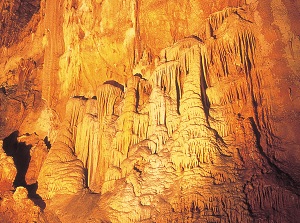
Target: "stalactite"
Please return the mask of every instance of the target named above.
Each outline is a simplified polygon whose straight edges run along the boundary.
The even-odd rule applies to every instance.
[[[150,96],[152,90],[152,86],[150,82],[150,81],[144,79],[140,79],[138,86],[137,92],[138,94],[138,111],[142,110],[147,104],[149,100],[149,96]]]
[[[107,159],[111,157],[111,148],[112,144],[111,140],[112,136],[116,134],[115,131],[115,125],[114,127],[115,120],[119,111],[119,107],[123,96],[123,86],[118,83],[114,81],[108,81],[98,88],[97,97],[97,116],[98,120],[95,126],[96,128],[94,134],[96,133],[98,135],[94,137],[95,141],[93,141],[93,145],[95,149],[94,154],[92,149],[89,154],[92,157],[88,172],[91,182],[91,189],[96,192],[100,192],[102,184],[105,180],[105,174],[110,165],[110,160]],[[89,142],[92,142],[92,137]]]
[[[97,170],[98,162],[98,158],[100,154],[99,145],[99,138],[98,140],[99,132],[99,124],[97,116],[87,112],[84,117],[81,123],[78,124],[77,131],[75,147],[75,152],[78,158],[83,162],[84,166],[87,170],[87,185],[90,189],[94,191],[95,187],[97,188],[98,175]]]
[[[238,10],[238,8],[235,8],[230,7],[226,8],[221,11],[216,12],[210,15],[206,22],[207,24],[206,32],[209,32],[205,34],[208,36],[206,37],[211,37],[213,36],[213,32],[218,29],[221,24],[222,24],[224,20],[232,14],[237,12]]]
[[[160,58],[162,58],[166,61],[161,61],[164,63],[170,61],[175,61],[179,59],[185,52],[185,51],[189,50],[192,46],[197,45],[202,41],[195,37],[187,37],[177,42],[172,46],[166,48],[162,50],[160,54]]]
[[[178,61],[169,61],[171,62],[164,63],[158,66],[155,70],[153,75],[152,76],[150,81],[152,82],[154,86],[160,88],[174,100],[179,100],[178,95],[181,92],[180,87],[180,83],[178,83],[179,77],[181,75],[179,63]],[[179,92],[178,90],[179,87]]]
[[[101,86],[98,90],[97,94],[98,108],[98,113],[99,123],[102,123],[104,118],[108,115],[113,115],[115,110],[115,105],[121,98],[123,94],[122,90],[117,83],[112,82],[114,83],[110,84],[105,84]]]
[[[211,63],[215,60],[212,51],[214,44],[211,49],[201,44],[191,48],[190,51],[186,51],[183,56],[179,59],[181,68],[185,70],[185,80],[183,86],[184,93],[180,101],[180,106],[181,122],[178,129],[179,133],[183,138],[179,138],[177,139],[182,145],[172,153],[171,159],[177,168],[193,168],[205,163],[212,163],[216,154],[222,153],[227,154],[224,149],[224,146],[219,143],[213,131],[207,128],[207,125],[209,104],[207,104],[207,100],[214,97],[208,93],[210,88],[206,89],[207,84],[210,84],[210,71]],[[197,125],[193,126],[193,131],[198,131],[198,135],[192,133],[184,134],[184,126],[188,123],[197,123]],[[222,66],[226,77],[228,74],[226,66]],[[233,93],[230,93],[229,97],[230,101],[233,98]],[[223,127],[222,135],[226,136],[225,130]],[[219,48],[218,52],[222,51],[225,52],[225,49]],[[183,142],[188,142],[187,144],[183,145]],[[239,95],[235,91],[234,95]],[[204,77],[201,79],[201,74]],[[240,96],[234,96],[237,98]],[[215,141],[210,139],[215,139]]]
[[[150,103],[149,120],[149,125],[155,125],[153,126],[161,125],[165,125],[166,113],[166,107],[164,94],[163,94],[162,90],[158,89],[159,88],[154,88],[151,93],[150,98],[149,105]]]
[[[179,100],[176,100],[176,101],[169,97],[166,97],[166,126],[168,133],[169,137],[173,136],[172,135],[177,129],[179,125],[180,121],[180,117],[178,109],[180,105],[179,102]]]
[[[147,114],[140,114],[134,113],[134,119],[133,130],[133,134],[137,135],[139,139],[145,139],[147,138],[147,134],[148,128],[149,118]]]
[[[283,196],[287,192],[277,187],[259,184],[252,178],[271,172],[262,161],[257,148],[257,140],[250,122],[247,117],[254,117],[253,101],[261,102],[263,97],[259,91],[254,89],[260,87],[261,75],[255,68],[255,56],[256,40],[247,21],[239,17],[237,8],[228,8],[210,16],[205,23],[206,39],[203,41],[195,37],[186,38],[161,51],[161,59],[155,66],[149,65],[151,59],[142,64],[152,71],[147,81],[139,72],[128,78],[124,91],[120,84],[110,80],[99,87],[96,100],[83,98],[71,99],[67,109],[70,115],[64,123],[64,127],[53,146],[45,168],[52,162],[57,162],[61,175],[57,175],[52,171],[43,170],[49,179],[46,183],[41,180],[42,186],[47,184],[48,190],[43,196],[50,197],[74,185],[67,193],[74,193],[84,186],[78,182],[87,180],[87,186],[94,192],[101,192],[107,205],[111,220],[117,222],[141,222],[145,221],[170,222],[253,222],[253,216],[261,214],[256,210],[274,210],[278,213],[290,199]],[[70,167],[77,171],[73,176],[69,171]],[[265,120],[262,125],[269,127],[269,121]],[[63,176],[67,176],[63,184],[59,184]],[[234,28],[228,24],[235,19]],[[245,180],[255,185],[244,185]],[[254,175],[247,169],[257,170]],[[87,171],[84,179],[83,170]],[[228,28],[230,32],[223,33]],[[239,139],[242,135],[246,139]],[[296,201],[293,205],[300,205]],[[241,143],[246,141],[247,146]]]

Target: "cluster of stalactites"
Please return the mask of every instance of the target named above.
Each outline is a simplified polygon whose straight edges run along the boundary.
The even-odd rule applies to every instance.
[[[213,32],[217,30],[219,27],[219,26],[223,24],[224,20],[232,14],[235,13],[237,13],[238,9],[239,8],[228,7],[221,11],[216,12],[210,15],[209,18],[206,19],[206,26],[205,30],[206,36],[207,39],[214,36]]]
[[[237,31],[234,40],[233,44],[220,40],[210,40],[205,44],[200,43],[193,46],[183,52],[177,61],[166,62],[156,69],[152,80],[153,84],[167,93],[171,92],[170,87],[174,78],[174,72],[176,75],[176,80],[183,81],[177,85],[181,87],[176,89],[183,92],[178,101],[179,105],[180,119],[181,121],[178,129],[176,135],[179,135],[175,142],[171,152],[171,160],[178,169],[188,169],[200,166],[205,163],[212,163],[217,154],[223,154],[230,155],[227,151],[225,144],[219,138],[218,132],[210,128],[208,120],[209,113],[208,112],[210,104],[209,100],[214,101],[214,95],[208,94],[210,77],[220,66],[224,76],[228,76],[231,71],[228,64],[232,61],[232,57],[242,62],[241,66],[246,67],[246,75],[254,63],[253,57],[255,46],[255,40],[252,33],[245,29]],[[235,82],[237,91],[229,91],[224,93],[225,98],[221,98],[217,101],[223,103],[223,100],[231,101],[236,99],[247,100],[246,96],[247,94],[246,82]],[[197,134],[191,137],[190,135],[186,137],[184,131],[188,130],[191,123],[194,123],[193,131],[197,133],[201,132],[204,134]],[[156,107],[160,109],[164,108],[164,105],[158,103]],[[163,110],[161,115],[158,116],[165,120],[165,113]],[[224,136],[228,134],[224,129],[220,134]],[[163,103],[166,97],[162,96]],[[181,74],[183,78],[178,78]]]
[[[174,146],[171,150],[171,160],[178,169],[188,169],[200,166],[204,164],[213,163],[216,156],[222,154],[228,154],[225,144],[220,140],[220,136],[226,136],[234,131],[220,124],[220,133],[209,126],[209,106],[216,103],[220,104],[229,103],[236,99],[246,101],[248,92],[246,81],[233,82],[235,87],[228,90],[221,88],[224,93],[225,97],[216,98],[210,90],[211,85],[216,83],[218,78],[227,77],[236,71],[238,66],[245,70],[244,74],[248,75],[254,65],[255,38],[251,32],[244,27],[235,31],[230,41],[224,38],[216,39],[211,38],[203,43],[198,38],[187,38],[162,51],[160,64],[156,68],[148,81],[137,75],[128,80],[123,103],[122,112],[117,121],[117,131],[115,139],[115,149],[110,153],[113,166],[120,167],[123,161],[127,158],[131,148],[147,139],[151,144],[150,151],[158,154],[173,134]],[[213,32],[219,28],[226,18],[238,11],[234,8],[229,8],[213,15],[208,20],[209,26]],[[186,131],[191,132],[186,137]],[[188,128],[193,122],[192,129]]]
[[[107,131],[108,128],[114,128],[109,124],[113,122],[120,113],[120,103],[123,97],[123,86],[116,82],[112,81],[108,81],[98,88],[96,99],[88,99],[86,103],[84,115],[80,123],[78,124],[76,138],[76,143],[75,148],[77,157],[81,160],[86,171],[87,186],[94,192],[100,192],[102,183],[104,182],[104,176],[109,164],[107,160],[110,156],[110,148],[111,136],[108,134],[114,134],[114,132]]]
[[[227,78],[234,69],[241,68],[248,77],[254,65],[255,37],[247,28],[242,28],[232,32],[230,40],[222,37],[218,39],[210,38],[203,42],[199,39],[191,37],[183,39],[172,46],[162,50],[160,63],[153,72],[149,80],[144,80],[140,74],[133,75],[127,82],[124,91],[118,83],[110,81],[100,86],[97,92],[97,100],[72,100],[72,105],[67,105],[67,113],[71,114],[67,120],[67,131],[60,135],[57,144],[63,147],[67,146],[68,150],[58,154],[64,161],[73,160],[73,151],[83,163],[83,167],[87,169],[88,186],[94,188],[106,181],[112,182],[122,177],[120,168],[122,164],[129,156],[131,149],[142,143],[148,142],[146,146],[152,154],[159,153],[171,137],[174,143],[170,149],[172,161],[177,169],[189,169],[213,162],[216,155],[224,152],[225,145],[221,143],[218,137],[228,135],[231,131],[220,125],[217,131],[211,128],[209,121],[209,106],[216,104],[225,104],[237,99],[247,100],[247,79],[232,83],[235,87],[228,89],[220,87],[224,97],[218,97],[214,92],[215,88],[210,88],[218,82],[220,78]],[[237,9],[229,8],[212,15],[207,21],[210,37],[219,28],[226,18],[235,13]],[[96,175],[100,170],[101,174]],[[110,187],[110,183],[105,186]]]
[[[204,105],[202,100],[203,98],[203,93],[201,89],[204,83],[202,82],[201,77],[204,71],[205,67],[201,66],[203,58],[202,53],[202,49],[200,45],[196,45],[191,48],[188,52],[184,54],[181,64],[183,64],[184,69],[187,74],[184,81],[183,86],[183,93],[180,102],[180,109],[179,109],[181,116],[181,120],[190,120],[194,118],[198,117],[204,120],[207,118],[204,111]]]
[[[177,42],[172,46],[166,48],[161,51],[160,54],[161,62],[163,63],[171,61],[177,61],[185,52],[191,50],[189,49],[195,45],[197,45],[202,42],[199,38],[195,37],[187,37]]]
[[[93,186],[97,180],[97,171],[99,152],[100,154],[99,147],[99,124],[97,114],[97,101],[94,99],[87,99],[85,106],[85,113],[82,118],[81,122],[78,123],[75,144],[75,152],[77,156],[83,163],[84,168],[88,170],[86,174],[87,186],[92,190],[94,190]]]
[[[172,61],[161,64],[157,67],[151,77],[151,83],[153,83],[154,87],[156,87],[162,90],[165,94],[169,95],[172,99],[176,101],[180,99],[181,95],[180,76],[181,74],[180,65],[178,61]]]
[[[66,113],[67,115],[56,140],[51,149],[51,151],[45,162],[44,167],[41,172],[47,177],[40,178],[40,182],[44,185],[40,188],[41,194],[45,195],[44,197],[49,198],[65,188],[65,185],[70,185],[67,193],[76,192],[85,186],[84,180],[87,180],[87,186],[92,190],[99,193],[101,189],[101,184],[104,180],[104,174],[98,174],[101,172],[105,172],[108,167],[106,160],[110,154],[105,152],[107,146],[108,138],[105,134],[104,130],[107,124],[119,111],[119,104],[123,95],[122,87],[114,82],[104,84],[100,87],[97,93],[97,99],[89,99],[82,97],[74,97],[69,100],[66,107]],[[53,174],[50,167],[55,164],[62,174]],[[75,171],[72,175],[70,171]],[[87,170],[85,174],[83,170]],[[57,163],[59,160],[59,166]]]
[[[119,177],[110,178],[110,173],[114,172],[128,156],[129,148],[137,144],[142,140],[147,138],[148,124],[148,114],[138,112],[139,109],[143,110],[141,107],[147,102],[152,89],[150,83],[137,75],[131,77],[126,84],[124,93],[121,85],[113,81],[108,81],[99,88],[97,94],[97,99],[86,99],[84,115],[79,122],[76,128],[76,134],[74,131],[76,141],[75,148],[75,152],[77,156],[83,163],[83,165],[86,170],[87,185],[93,192],[100,192],[102,186],[104,182],[104,188],[108,186],[108,181],[111,183]]]
[[[142,78],[138,75],[133,75],[127,82],[123,103],[122,112],[120,116],[117,121],[117,131],[115,139],[115,146],[116,150],[113,154],[113,157],[118,167],[122,161],[128,157],[129,148],[134,145],[138,143],[142,140],[147,138],[148,124],[148,114],[139,112],[139,106],[141,107],[147,102],[149,95],[151,91],[151,86]]]
[[[248,223],[253,222],[253,219],[251,218],[246,210],[246,204],[239,201],[236,197],[232,196],[220,195],[220,188],[211,187],[208,192],[206,188],[202,188],[201,191],[203,193],[189,193],[182,197],[175,203],[173,205],[175,211],[187,215],[192,212],[199,214],[194,218],[203,219],[207,219],[204,221],[215,222],[243,222]],[[191,218],[192,219],[184,222],[195,222],[195,219]],[[205,195],[206,193],[211,195],[207,196]],[[173,219],[169,219],[169,221],[164,222],[168,222]],[[242,211],[237,211],[241,209]],[[212,192],[215,191],[215,193]]]
[[[63,124],[56,140],[51,149],[51,151],[57,151],[56,156],[60,156],[60,160],[64,162],[75,159],[74,158],[75,146],[77,131],[78,122],[79,124],[82,120],[85,113],[85,108],[86,100],[82,100],[81,98],[71,98],[68,102],[66,106],[66,114],[68,114]],[[65,152],[60,152],[63,151]],[[66,154],[61,154],[64,153]]]
[[[111,83],[108,83],[104,84],[98,88],[97,94],[98,108],[98,114],[99,122],[102,123],[104,118],[111,115],[115,114],[118,112],[116,108],[117,108],[118,102],[119,104],[121,100],[123,95],[123,92],[121,88],[116,81]]]
[[[215,129],[221,137],[227,137],[234,133],[236,118],[233,114],[240,114],[242,112],[247,115],[251,115],[252,100],[260,100],[259,92],[253,90],[255,84],[260,86],[261,78],[258,72],[255,68],[255,59],[256,39],[251,29],[251,25],[248,21],[242,20],[237,14],[231,14],[228,20],[234,20],[234,23],[226,23],[219,34],[216,39],[212,38],[206,41],[204,46],[206,50],[206,73],[204,74],[207,85],[206,94],[212,109],[210,112],[213,118],[210,122],[211,127]],[[222,33],[225,30],[227,30],[226,34]],[[260,89],[257,85],[255,89]]]
[[[246,78],[248,78],[252,69],[254,68],[255,64],[255,60],[254,58],[256,46],[256,41],[253,33],[247,28],[242,26],[232,31],[229,35],[227,35],[218,39],[211,39],[207,41],[205,45],[203,45],[203,53],[202,55],[206,58],[205,63],[201,64],[205,66],[206,71],[205,76],[208,86],[212,86],[216,84],[223,78],[233,74],[242,75],[246,74]]]

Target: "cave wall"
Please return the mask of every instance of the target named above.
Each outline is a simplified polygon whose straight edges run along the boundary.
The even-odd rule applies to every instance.
[[[50,140],[49,152],[46,159],[37,159],[39,176],[33,171],[32,183],[38,182],[38,194],[44,199],[51,199],[60,194],[75,194],[87,188],[93,192],[103,194],[98,202],[99,206],[107,207],[107,215],[111,222],[136,222],[149,220],[162,222],[297,222],[299,205],[300,164],[298,160],[300,150],[299,125],[300,94],[299,90],[300,50],[299,1],[277,0],[267,1],[186,1],[182,2],[172,1],[97,1],[57,0],[52,2],[42,1],[15,2],[11,3],[1,2],[3,24],[10,24],[10,30],[4,25],[0,28],[3,33],[0,64],[1,68],[1,140],[17,130],[19,135],[35,132],[42,139]],[[15,23],[25,9],[27,17]],[[6,183],[13,180],[9,176]],[[44,158],[48,151],[42,152]]]

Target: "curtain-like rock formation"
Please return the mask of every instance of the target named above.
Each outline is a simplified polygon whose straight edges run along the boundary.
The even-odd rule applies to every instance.
[[[66,114],[72,115],[59,134],[56,142],[51,149],[43,168],[50,173],[41,171],[39,185],[43,190],[39,189],[40,195],[49,198],[57,193],[77,192],[84,186],[82,177],[76,178],[77,171],[85,171],[89,189],[95,192],[102,192],[103,197],[98,204],[110,207],[109,216],[113,222],[137,222],[149,219],[160,222],[180,221],[189,222],[199,221],[228,222],[250,222],[254,221],[271,222],[295,221],[288,213],[299,210],[299,198],[292,186],[294,181],[271,161],[262,150],[260,143],[260,132],[273,135],[268,123],[262,101],[263,96],[260,88],[262,79],[257,60],[259,43],[255,37],[252,23],[240,17],[238,8],[231,8],[214,14],[207,20],[206,39],[202,40],[192,37],[182,40],[170,47],[162,50],[161,58],[147,81],[138,73],[128,79],[123,92],[120,84],[110,81],[99,87],[96,99],[74,98],[69,100]],[[84,163],[74,168],[69,164],[78,159]],[[289,197],[291,206],[285,206],[284,194]],[[51,172],[56,169],[63,164],[65,172]],[[49,182],[55,180],[57,186],[53,188]],[[268,186],[262,186],[266,182]]]

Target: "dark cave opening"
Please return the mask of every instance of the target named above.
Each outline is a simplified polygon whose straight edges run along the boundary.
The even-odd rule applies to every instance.
[[[32,146],[33,145],[27,145],[23,142],[18,142],[18,137],[19,131],[15,131],[12,133],[3,140],[3,148],[6,154],[9,156],[13,157],[14,163],[16,167],[17,171],[17,174],[15,178],[14,185],[15,187],[22,186],[26,187],[27,185],[25,179],[26,172],[27,172],[30,160],[30,150]]]
[[[44,201],[42,199],[36,192],[38,187],[38,183],[36,183],[28,185],[26,182],[25,178],[29,165],[31,159],[30,152],[32,145],[27,145],[26,143],[22,142],[18,142],[19,131],[15,131],[10,134],[10,135],[3,139],[3,149],[7,155],[12,157],[17,170],[17,172],[13,185],[15,188],[19,186],[23,186],[27,189],[29,198],[37,205],[43,210],[46,206]]]

